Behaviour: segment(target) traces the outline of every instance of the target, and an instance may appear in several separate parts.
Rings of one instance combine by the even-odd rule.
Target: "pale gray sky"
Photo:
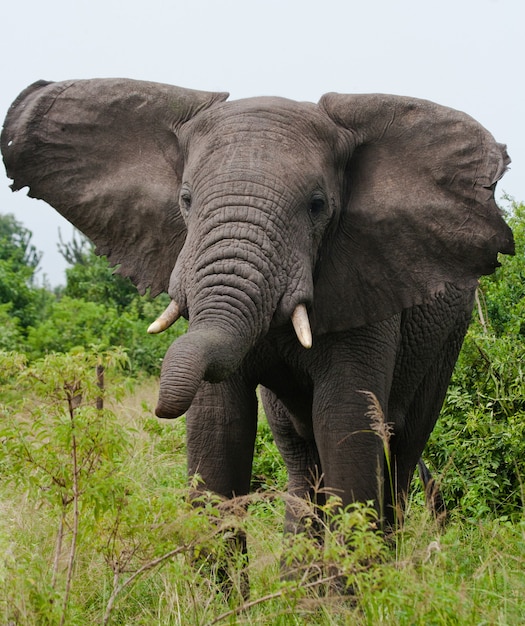
[[[384,92],[426,98],[467,112],[489,129],[499,142],[507,143],[513,164],[498,188],[500,196],[504,191],[520,201],[525,201],[525,126],[522,119],[525,111],[525,1],[519,0],[332,0],[85,0],[12,0],[4,4],[0,42],[0,119],[4,118],[10,104],[22,89],[39,78],[50,80],[117,76],[163,82],[196,89],[229,91],[232,99],[260,95],[276,95],[315,102],[327,91],[347,93]],[[0,173],[0,213],[12,213],[33,231],[33,243],[44,252],[43,271],[53,285],[63,282],[64,263],[57,251],[58,228],[65,239],[70,239],[73,227],[43,202],[28,198],[23,190],[13,195],[3,167]]]

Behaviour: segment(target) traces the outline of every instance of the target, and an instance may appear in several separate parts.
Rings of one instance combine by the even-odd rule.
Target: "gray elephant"
[[[321,476],[324,488],[340,496],[342,504],[373,500],[384,522],[392,523],[395,501],[402,504],[421,453],[435,424],[469,321],[478,278],[498,267],[498,253],[513,254],[513,237],[494,200],[495,185],[510,162],[504,147],[468,115],[424,100],[398,96],[327,94],[316,104],[266,97],[227,101],[227,94],[200,92],[167,85],[123,79],[97,79],[56,83],[38,82],[26,89],[9,109],[2,136],[2,153],[14,190],[28,186],[30,196],[44,199],[95,242],[97,250],[133,280],[140,292],[168,292],[173,301],[148,330],[162,331],[181,315],[189,318],[189,331],[170,346],[162,366],[157,415],[168,419],[187,414],[189,473],[201,476],[203,487],[229,498],[249,491],[257,416],[256,388],[259,384],[274,436],[288,468],[291,493],[313,497],[312,477]],[[374,396],[392,430],[390,451],[396,493],[382,487],[385,471],[384,444],[370,426],[370,398]],[[291,530],[297,523],[289,509],[287,524]]]

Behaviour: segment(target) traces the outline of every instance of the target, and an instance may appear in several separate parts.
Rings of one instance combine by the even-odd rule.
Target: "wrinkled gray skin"
[[[257,414],[256,386],[261,383],[263,401],[277,443],[288,468],[291,493],[309,495],[316,476],[346,503],[373,500],[384,519],[392,520],[391,495],[381,482],[385,466],[382,441],[371,429],[367,391],[374,394],[393,429],[391,448],[396,497],[403,501],[418,460],[435,423],[469,320],[478,277],[495,270],[498,253],[513,254],[513,237],[494,201],[494,187],[509,163],[504,147],[467,115],[423,100],[385,95],[325,95],[317,105],[276,98],[257,98],[226,102],[227,96],[138,81],[108,79],[35,84],[24,91],[8,112],[2,137],[2,153],[15,190],[28,185],[30,194],[51,204],[97,244],[97,250],[132,278],[140,291],[168,292],[189,320],[189,332],[172,344],[163,362],[157,415],[168,419],[187,414],[189,471],[201,475],[204,487],[229,498],[249,491]],[[301,346],[289,319],[299,303],[307,306],[313,336],[311,349]],[[288,529],[298,522],[288,510]]]

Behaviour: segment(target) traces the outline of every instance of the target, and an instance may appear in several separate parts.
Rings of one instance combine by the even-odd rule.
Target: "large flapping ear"
[[[346,172],[344,200],[338,225],[321,252],[315,291],[314,313],[317,332],[341,330],[384,319],[408,307],[429,302],[443,293],[445,285],[451,283],[459,287],[473,288],[481,275],[491,273],[498,265],[498,253],[514,254],[513,236],[494,200],[495,183],[503,174],[510,161],[503,145],[497,143],[487,131],[466,114],[422,100],[388,95],[350,95],[328,94],[320,100],[320,106],[348,137],[354,148]]]
[[[179,189],[182,175],[182,156],[177,138],[177,128],[202,110],[226,99],[229,94],[201,92],[157,83],[124,79],[94,79],[53,83],[40,81],[27,88],[12,105],[7,115],[2,133],[1,146],[8,176],[14,180],[13,191],[29,186],[29,195],[49,203],[95,243],[97,253],[108,257],[111,264],[120,264],[119,272],[132,279],[142,294],[149,287],[153,296],[168,289],[170,275],[185,238],[186,229],[178,208]]]

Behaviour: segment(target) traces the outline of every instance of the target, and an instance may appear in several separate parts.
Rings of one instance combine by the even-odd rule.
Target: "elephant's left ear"
[[[152,295],[167,290],[171,273],[186,236],[186,228],[177,204],[184,160],[177,136],[178,128],[202,110],[226,99],[228,94],[197,91],[164,84],[126,79],[93,79],[53,83],[39,81],[22,92],[8,112],[1,138],[1,147],[8,175],[14,180],[13,191],[29,186],[29,195],[47,201],[94,242],[98,254],[107,255],[111,264],[120,264],[119,272],[130,277],[142,294],[149,286]]]
[[[338,226],[321,252],[315,291],[314,315],[317,331],[341,330],[384,319],[408,307],[429,302],[440,295],[448,282],[463,288],[474,288],[480,275],[492,273],[498,265],[498,253],[514,254],[512,234],[494,200],[495,183],[504,173],[510,161],[503,145],[497,143],[486,130],[466,114],[422,100],[388,95],[352,95],[326,94],[319,105],[340,128],[351,144],[351,157],[346,168],[345,193]]]

